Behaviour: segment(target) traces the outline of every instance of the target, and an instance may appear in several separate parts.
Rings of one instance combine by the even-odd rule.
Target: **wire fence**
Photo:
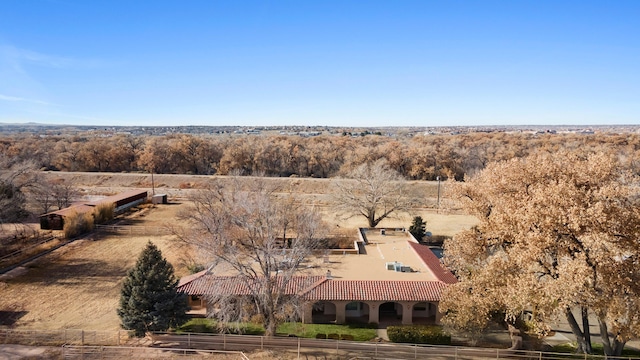
[[[105,331],[83,330],[70,329],[50,330],[26,330],[0,329],[0,342],[6,344],[16,344],[38,346],[60,346],[65,344],[82,346],[84,345],[113,346],[129,344],[139,341],[138,339],[131,337],[128,331]]]
[[[256,350],[293,351],[305,356],[316,355],[319,351],[324,353],[333,354],[342,358],[395,359],[516,359],[561,360],[607,360],[613,358],[608,356],[518,350],[463,347],[373,342],[363,342],[340,340],[311,339],[292,337],[271,337],[221,334],[189,334],[157,333],[152,336],[155,344],[168,343],[191,349],[214,349],[251,351]],[[639,360],[639,358],[621,356],[615,359]]]
[[[107,233],[127,234],[132,235],[168,235],[172,233],[168,228],[160,226],[147,226],[125,225],[96,225],[95,230],[100,232]]]
[[[220,359],[222,355],[227,355],[223,358],[228,359],[250,360],[243,352],[239,351],[205,350],[182,349],[176,348],[167,348],[161,349],[157,348],[143,347],[105,346],[82,346],[64,345],[62,351],[62,355],[64,359],[75,360],[104,360],[137,359],[157,359],[162,360],[167,359]]]
[[[0,329],[0,343],[39,346],[64,346],[65,358],[74,359],[104,359],[131,358],[121,354],[135,352],[143,358],[171,358],[190,356],[195,359],[205,355],[212,356],[217,353],[228,353],[246,360],[244,352],[260,350],[278,351],[296,354],[300,357],[311,358],[328,355],[346,359],[451,359],[459,360],[478,359],[599,360],[614,359],[607,356],[518,350],[389,343],[381,342],[362,342],[342,340],[314,339],[291,337],[272,337],[245,335],[187,333],[154,333],[143,339],[132,337],[129,331],[49,330],[24,330]],[[639,357],[620,356],[615,359],[639,360]],[[172,350],[173,352],[153,355],[157,350]],[[131,350],[133,348],[150,350]]]

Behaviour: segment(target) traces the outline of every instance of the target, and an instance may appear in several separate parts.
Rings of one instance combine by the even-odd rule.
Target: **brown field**
[[[95,233],[59,249],[27,265],[0,276],[0,325],[18,328],[55,329],[118,330],[119,320],[116,311],[123,279],[148,241],[153,241],[174,266],[178,276],[187,275],[188,271],[182,260],[183,253],[176,249],[174,236],[168,235],[100,235]],[[171,224],[177,211],[188,204],[184,199],[195,188],[201,187],[212,177],[196,177],[184,175],[157,175],[156,183],[165,185],[155,192],[169,193],[172,204],[146,207],[129,215],[122,222],[150,228],[164,227]],[[355,237],[355,228],[366,225],[365,219],[338,219],[325,204],[326,194],[332,190],[331,180],[309,179],[283,179],[273,178],[269,180],[295,186],[294,194],[306,203],[319,205],[330,228],[352,229]],[[413,216],[420,215],[427,221],[427,229],[435,235],[450,236],[473,225],[476,220],[471,216],[456,214],[449,215],[436,213],[434,209],[421,208],[393,219],[385,219],[378,227],[409,227]],[[128,187],[145,188],[148,175],[132,174],[73,174],[49,173],[48,176],[66,176],[84,190],[84,194],[109,194],[116,193]],[[435,203],[436,183],[415,182],[414,185],[425,191],[427,201]],[[179,189],[184,182],[193,183],[190,189]],[[250,177],[242,181],[251,181]]]

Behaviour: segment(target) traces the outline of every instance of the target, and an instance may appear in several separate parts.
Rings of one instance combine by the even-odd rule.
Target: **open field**
[[[175,267],[178,276],[188,275],[188,271],[182,260],[183,253],[175,248],[175,238],[170,235],[94,234],[59,249],[27,265],[0,276],[0,326],[8,326],[17,328],[115,330],[119,328],[119,320],[116,313],[122,281],[147,242],[151,240],[161,249],[164,255]],[[162,175],[157,181],[164,183],[172,204],[144,208],[128,216],[120,223],[158,229],[173,224],[177,212],[188,205],[184,195],[195,189],[179,189],[180,184],[193,177],[186,175]],[[449,236],[474,224],[476,220],[471,216],[437,214],[434,210],[421,208],[395,219],[385,219],[378,227],[409,227],[412,216],[421,215],[427,222],[427,229],[435,235]],[[58,176],[68,176],[84,190],[85,194],[112,194],[130,187],[145,187],[139,182],[148,175],[130,174],[75,174],[49,173]],[[320,205],[326,195],[333,187],[330,180],[308,179],[283,179],[271,178],[270,181],[287,183],[296,182],[300,190],[294,195],[307,197],[308,204]],[[337,218],[328,206],[319,206],[330,228],[351,229],[356,237],[355,227],[367,225],[365,219],[354,218],[346,220]],[[426,193],[433,195],[436,184],[420,182]],[[210,177],[195,177],[199,180]],[[250,177],[242,181],[250,181]]]

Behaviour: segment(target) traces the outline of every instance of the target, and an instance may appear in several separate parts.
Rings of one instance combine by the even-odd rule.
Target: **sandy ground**
[[[188,275],[188,270],[182,261],[185,254],[176,247],[177,241],[172,235],[101,235],[96,233],[67,245],[31,263],[0,276],[0,325],[14,328],[57,329],[119,330],[119,320],[116,313],[122,281],[148,241],[152,241],[162,250],[163,254],[175,267],[177,276]],[[174,222],[176,213],[187,205],[188,193],[206,185],[213,177],[209,176],[169,175],[155,175],[156,193],[168,193],[171,204],[146,208],[131,215],[121,223],[152,228],[161,228]],[[343,219],[336,216],[325,203],[326,197],[334,188],[330,180],[323,179],[269,178],[283,188],[290,186],[295,187],[294,195],[299,197],[303,203],[319,207],[330,228],[351,231],[356,236],[356,228],[367,224],[364,218]],[[150,183],[150,176],[145,174],[43,173],[47,176],[62,177],[79,185],[85,195],[108,195],[132,188],[146,188]],[[385,219],[378,227],[409,227],[413,216],[420,215],[427,221],[427,229],[435,235],[451,235],[474,224],[476,220],[471,216],[438,214],[432,209],[421,208],[393,219]],[[415,182],[411,185],[430,195],[437,195],[437,184],[425,182]],[[240,179],[249,182],[251,178]],[[229,181],[228,177],[219,181]]]
[[[78,240],[22,267],[0,276],[0,309],[5,312],[13,312],[18,319],[11,327],[46,329],[72,329],[115,330],[119,329],[119,321],[116,313],[122,281],[148,241],[153,241],[162,251],[164,256],[177,267],[176,272],[179,277],[189,272],[180,265],[180,254],[172,245],[173,237],[169,235],[159,236],[131,236],[116,235],[102,236],[94,234],[84,239]],[[173,215],[177,206],[168,205],[145,212],[140,223],[150,226],[161,223]]]

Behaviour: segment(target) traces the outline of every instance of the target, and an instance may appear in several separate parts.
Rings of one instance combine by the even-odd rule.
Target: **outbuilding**
[[[90,213],[94,211],[95,207],[104,204],[113,204],[115,214],[120,213],[130,208],[146,202],[148,194],[147,190],[134,190],[118,194],[94,201],[81,203],[77,203],[67,208],[47,213],[40,216],[40,225],[42,230],[63,230],[65,218],[72,215]]]

